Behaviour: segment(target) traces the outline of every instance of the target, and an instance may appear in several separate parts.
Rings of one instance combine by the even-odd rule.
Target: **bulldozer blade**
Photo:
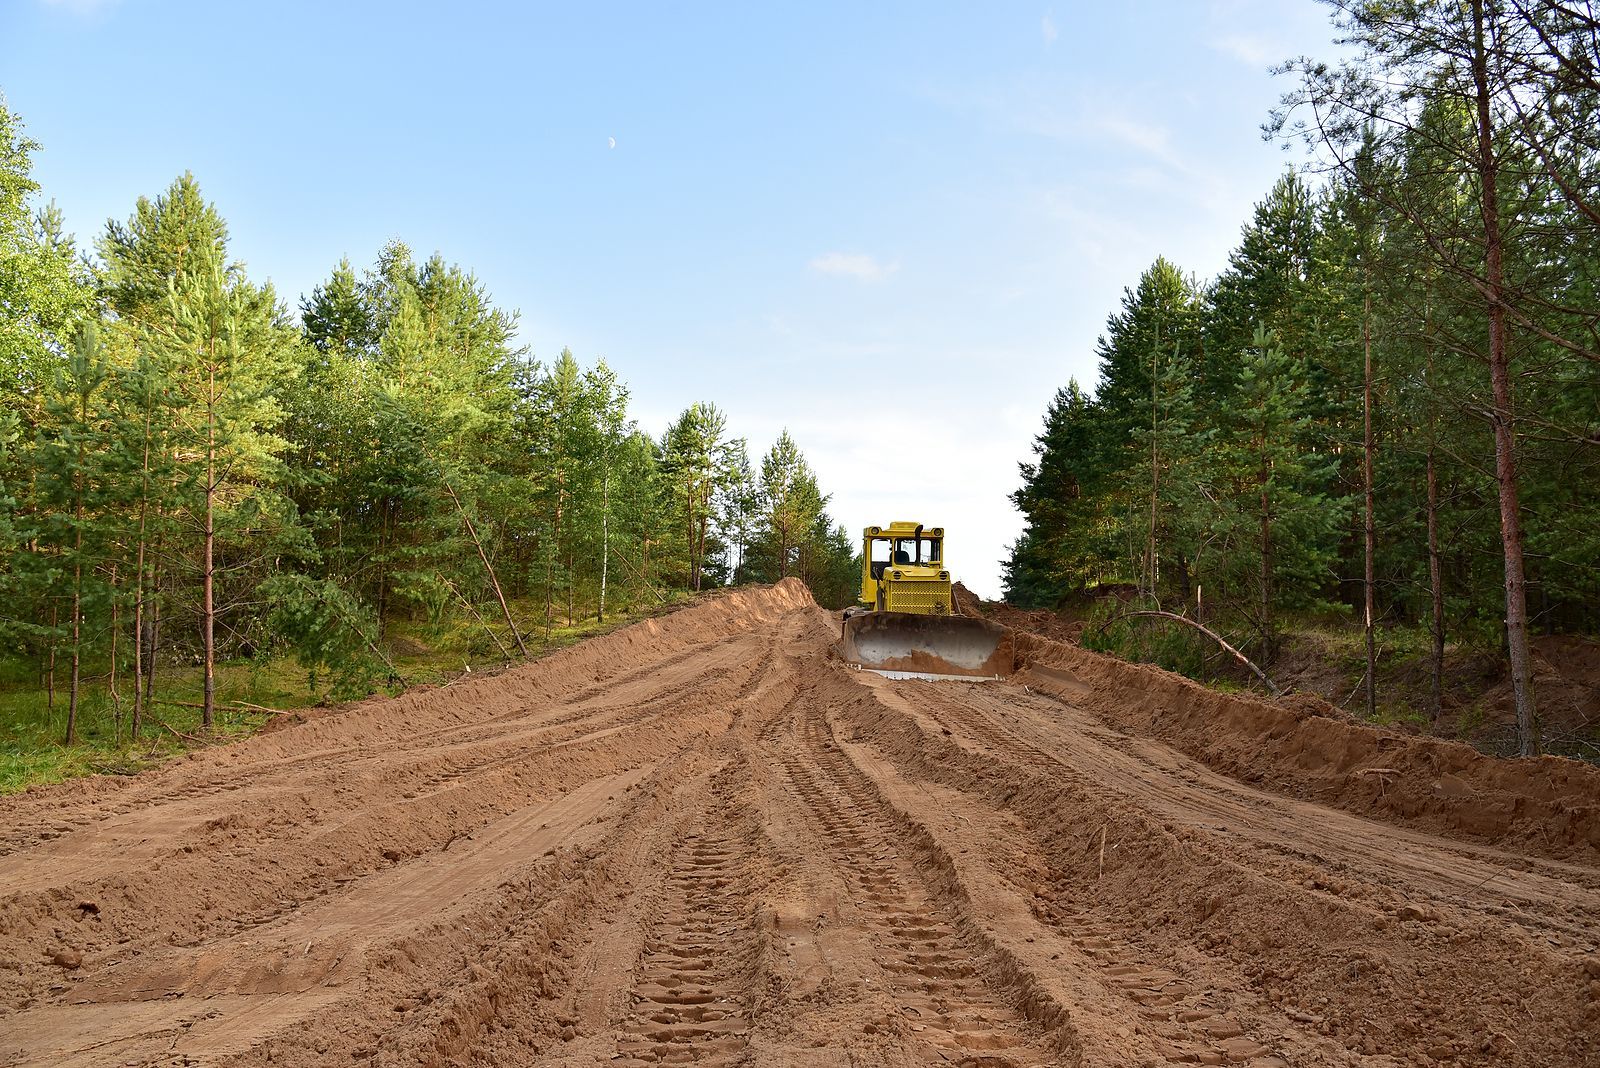
[[[862,612],[844,620],[841,654],[847,661],[892,678],[947,679],[967,681],[982,681],[1009,675],[1016,669],[1013,635],[1009,629],[975,617],[884,612]]]

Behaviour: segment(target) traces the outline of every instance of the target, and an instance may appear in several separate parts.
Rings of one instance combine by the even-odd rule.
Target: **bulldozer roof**
[[[898,521],[882,526],[872,526],[865,529],[866,536],[881,536],[908,537],[916,535],[920,525],[922,537],[942,537],[944,532],[942,527],[934,527],[907,521]]]

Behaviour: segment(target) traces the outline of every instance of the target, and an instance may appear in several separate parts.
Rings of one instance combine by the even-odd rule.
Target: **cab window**
[[[920,563],[924,565],[938,564],[940,560],[940,540],[929,538],[901,538],[895,540],[895,551],[893,557],[894,563],[907,565]]]

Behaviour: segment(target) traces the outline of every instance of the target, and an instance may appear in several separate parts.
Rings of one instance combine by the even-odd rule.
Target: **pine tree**
[[[1513,362],[1533,355],[1600,363],[1592,337],[1600,311],[1574,300],[1561,282],[1567,249],[1585,247],[1600,231],[1592,124],[1571,119],[1595,115],[1600,83],[1584,77],[1593,20],[1563,5],[1506,5],[1490,2],[1393,4],[1364,0],[1341,5],[1340,22],[1352,55],[1336,67],[1307,60],[1290,66],[1301,85],[1286,96],[1268,129],[1303,138],[1336,166],[1350,173],[1360,144],[1374,139],[1380,156],[1403,161],[1425,129],[1439,165],[1419,190],[1433,193],[1443,172],[1469,193],[1470,215],[1458,200],[1425,196],[1410,182],[1383,182],[1362,188],[1420,235],[1431,268],[1464,280],[1476,294],[1483,332],[1462,349],[1480,355],[1487,371],[1486,417],[1492,433],[1507,656],[1516,702],[1520,751],[1534,755],[1540,748],[1528,635],[1528,571],[1520,420],[1531,410],[1513,394]]]
[[[1285,352],[1274,336],[1259,327],[1249,348],[1240,355],[1232,420],[1220,458],[1222,471],[1231,484],[1230,512],[1221,524],[1221,571],[1238,610],[1248,618],[1269,662],[1278,652],[1282,610],[1317,604],[1330,584],[1344,502],[1327,495],[1335,461],[1317,451],[1303,363]]]
[[[97,576],[97,565],[105,551],[106,531],[102,512],[108,493],[105,459],[106,432],[99,395],[109,375],[105,353],[93,322],[80,329],[46,407],[47,425],[42,430],[38,453],[39,503],[45,511],[37,545],[48,550],[51,585],[65,585],[58,598],[65,603],[67,620],[64,631],[56,636],[68,645],[70,677],[64,744],[75,743],[82,692],[82,667],[92,625],[86,616],[109,600],[109,592]]]
[[[698,402],[686,409],[669,427],[661,442],[661,472],[676,514],[677,528],[684,538],[685,586],[696,591],[701,590],[713,534],[714,504],[720,492],[736,478],[736,459],[743,446],[742,440],[727,437],[726,417],[714,404]]]
[[[1205,342],[1206,359],[1202,364],[1204,389],[1212,399],[1225,399],[1233,388],[1236,355],[1252,345],[1257,327],[1272,332],[1286,351],[1307,354],[1316,336],[1300,313],[1312,264],[1316,231],[1314,202],[1310,191],[1301,177],[1291,172],[1280,177],[1265,198],[1255,206],[1252,219],[1242,230],[1239,246],[1230,254],[1229,264],[1212,287]]]
[[[328,282],[315,287],[310,295],[301,302],[301,320],[307,341],[318,351],[325,354],[369,355],[376,343],[374,317],[348,258],[343,258],[336,267]]]
[[[292,506],[276,492],[281,476],[281,456],[290,446],[274,432],[284,415],[276,393],[298,367],[297,337],[288,326],[271,290],[256,288],[215,260],[203,271],[192,257],[185,275],[168,292],[171,333],[166,337],[163,357],[179,407],[178,447],[192,458],[193,493],[183,502],[188,523],[198,542],[199,612],[203,670],[203,726],[214,724],[218,618],[230,607],[227,591],[219,588],[222,554],[254,555],[271,546],[262,544],[267,537],[293,537],[296,532]],[[227,570],[241,580],[243,567],[236,561]]]
[[[1081,595],[1092,581],[1097,584],[1105,578],[1108,564],[1105,547],[1106,509],[1114,455],[1107,455],[1108,437],[1099,408],[1073,379],[1054,396],[1047,409],[1044,428],[1033,444],[1036,461],[1019,464],[1023,485],[1011,497],[1025,519],[1024,531],[1005,566],[1006,599],[1024,607],[1055,606],[1071,595]]]
[[[138,737],[151,694],[156,615],[153,595],[156,547],[174,542],[175,531],[171,522],[174,497],[187,489],[182,464],[177,460],[173,432],[177,415],[162,347],[142,344],[133,356],[115,367],[109,389],[112,448],[118,459],[118,476],[121,482],[122,528],[118,539],[126,548],[122,565],[132,604],[133,710],[129,734]],[[129,335],[112,331],[112,342]]]
[[[39,187],[32,177],[32,155],[40,146],[25,134],[21,121],[0,100],[0,407],[16,416],[25,441],[39,422],[61,355],[69,348],[72,332],[92,312],[92,290],[72,242],[63,234],[60,212],[51,204],[35,212],[29,206]]]
[[[827,536],[827,529],[817,530],[818,519],[823,515],[828,499],[820,493],[813,472],[786,428],[762,460],[759,493],[762,520],[765,528],[764,548],[776,578],[780,579],[796,573],[805,580],[810,570],[805,551],[811,538]]]
[[[627,416],[628,391],[602,359],[585,374],[585,387],[594,421],[595,436],[594,461],[599,471],[600,499],[599,589],[596,612],[597,621],[604,622],[609,584],[613,495],[619,484],[621,452],[633,427]]]
[[[727,582],[736,586],[750,580],[751,563],[748,559],[758,533],[761,505],[759,486],[747,451],[741,442],[733,458],[728,481],[719,496],[717,504],[717,521],[727,540],[730,557],[727,563]]]

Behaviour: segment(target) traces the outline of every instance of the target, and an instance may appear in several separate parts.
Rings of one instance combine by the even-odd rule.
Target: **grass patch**
[[[306,671],[289,655],[216,664],[217,717],[210,733],[202,732],[200,703],[203,696],[203,672],[199,666],[159,666],[155,698],[138,739],[129,737],[132,690],[132,674],[121,679],[121,709],[114,707],[108,695],[103,663],[91,668],[100,674],[87,677],[78,714],[77,742],[71,747],[63,745],[68,702],[60,669],[53,708],[30,660],[0,659],[0,796],[85,775],[131,775],[194,748],[249,736],[274,717],[269,711],[300,708],[326,702],[326,686],[313,687]],[[478,622],[398,620],[387,627],[385,650],[409,686],[441,684],[467,671],[493,670],[505,663],[502,655]],[[591,618],[555,624],[546,641],[541,602],[511,605],[532,659],[689,602],[694,596],[681,593],[663,604],[641,604],[610,615],[604,625]],[[375,693],[398,694],[406,687],[390,684]]]

